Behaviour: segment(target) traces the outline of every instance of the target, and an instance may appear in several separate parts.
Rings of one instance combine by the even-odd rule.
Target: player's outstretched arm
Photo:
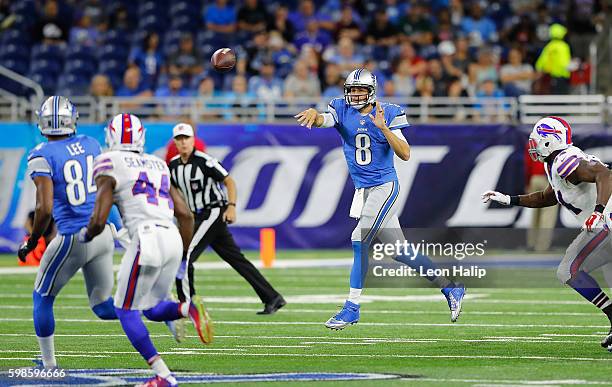
[[[305,126],[310,129],[312,126],[319,127],[323,126],[325,122],[325,118],[322,114],[318,113],[316,109],[312,108],[303,111],[294,116],[297,120],[297,121],[301,126]]]
[[[558,203],[554,192],[550,184],[545,190],[523,195],[518,195],[512,196],[495,191],[487,191],[481,195],[483,203],[489,203],[491,200],[505,205],[513,205],[534,208],[540,208],[553,206]]]
[[[572,183],[576,184],[583,182],[596,184],[597,195],[596,204],[590,217],[587,218],[582,228],[590,232],[597,228],[604,223],[604,217],[603,213],[612,193],[612,172],[603,163],[596,161],[591,161],[581,160],[577,167],[566,179]]]
[[[51,219],[53,204],[53,183],[50,177],[43,176],[35,176],[33,180],[36,187],[36,203],[34,219],[32,230],[29,238],[20,247],[18,251],[18,256],[21,261],[25,262],[26,257],[37,245],[40,238],[48,227]]]
[[[375,125],[379,128],[387,140],[394,152],[398,157],[404,161],[408,161],[410,157],[410,147],[407,142],[403,139],[401,139],[391,132],[385,121],[384,110],[381,104],[377,103],[375,107],[376,111],[376,115],[375,116],[371,114],[369,116],[372,120]]]
[[[179,191],[174,186],[170,186],[170,194],[174,204],[174,214],[177,219],[179,231],[182,239],[184,252],[187,251],[192,240],[194,224],[194,218],[192,214]]]
[[[83,241],[87,241],[92,239],[103,231],[113,204],[113,193],[115,188],[116,182],[113,177],[103,175],[96,177],[95,181],[97,186],[96,199],[93,212],[88,225],[86,233],[83,237]]]

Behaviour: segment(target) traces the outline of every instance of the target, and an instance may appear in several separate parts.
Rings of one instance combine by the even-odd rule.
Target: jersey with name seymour
[[[149,220],[172,221],[174,214],[174,204],[170,195],[170,173],[164,161],[154,155],[123,151],[110,151],[102,154],[96,158],[94,168],[94,178],[100,176],[109,176],[115,179],[116,183],[114,193],[114,200],[120,211],[125,225],[131,236],[135,235],[140,222]]]
[[[375,126],[369,115],[363,115],[356,109],[348,105],[343,98],[336,98],[329,103],[328,110],[333,116],[336,129],[342,137],[344,155],[348,165],[349,172],[356,188],[361,188],[381,185],[387,182],[397,180],[397,176],[394,166],[394,152],[380,129]],[[386,124],[393,132],[409,126],[404,110],[399,105],[377,102],[383,106]],[[375,115],[375,109],[370,114]]]

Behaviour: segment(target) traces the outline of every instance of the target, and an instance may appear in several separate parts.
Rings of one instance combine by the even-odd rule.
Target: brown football
[[[215,70],[221,72],[227,72],[233,69],[236,63],[236,56],[233,50],[229,48],[222,48],[215,51],[211,58],[211,63]]]

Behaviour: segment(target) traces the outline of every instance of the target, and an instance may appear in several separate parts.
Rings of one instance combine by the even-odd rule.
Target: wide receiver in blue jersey
[[[34,248],[53,215],[58,229],[58,234],[50,243],[43,256],[36,280],[33,295],[33,320],[42,355],[43,367],[48,368],[57,367],[54,349],[54,322],[53,305],[55,297],[69,280],[81,268],[83,273],[90,305],[94,313],[101,319],[117,319],[111,296],[113,285],[112,257],[114,246],[112,230],[108,225],[102,233],[87,245],[79,241],[79,231],[87,225],[94,206],[96,189],[93,179],[93,159],[101,153],[100,145],[94,138],[76,134],[76,123],[78,114],[74,106],[66,97],[54,96],[46,99],[38,113],[40,131],[49,140],[35,147],[28,156],[28,174],[36,186],[36,204],[33,228],[30,237],[18,250],[18,257],[22,260]]]
[[[354,255],[354,260],[351,271],[349,296],[342,310],[326,322],[325,326],[331,329],[342,329],[359,321],[360,300],[366,267],[362,267],[362,250],[366,251],[375,238],[384,243],[404,242],[398,218],[396,200],[399,193],[399,184],[394,165],[394,154],[406,162],[410,156],[410,147],[400,130],[409,126],[405,113],[399,105],[376,102],[376,77],[365,69],[357,69],[350,73],[344,84],[344,98],[333,99],[328,106],[328,112],[320,114],[314,109],[308,109],[294,116],[302,126],[334,127],[342,138],[344,153],[356,190],[349,216],[360,219],[351,236]],[[443,277],[427,277],[440,287],[448,302],[453,323],[458,318],[465,293],[465,288]],[[414,268],[430,269],[436,267],[428,257],[422,255],[412,256],[396,256],[395,259]]]

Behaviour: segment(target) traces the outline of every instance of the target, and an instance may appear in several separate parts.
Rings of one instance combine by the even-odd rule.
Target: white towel
[[[139,265],[146,266],[158,267],[162,265],[160,250],[158,243],[157,227],[154,222],[143,222],[138,227],[138,233],[140,249],[140,254]]]
[[[352,218],[359,219],[361,216],[364,204],[364,194],[365,188],[356,189],[354,195],[350,210],[349,216]]]

